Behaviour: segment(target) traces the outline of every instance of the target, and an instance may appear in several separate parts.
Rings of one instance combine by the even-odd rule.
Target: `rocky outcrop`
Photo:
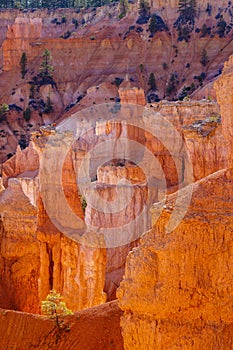
[[[156,223],[158,205],[151,209],[155,220],[153,229],[142,237],[140,246],[132,251],[127,258],[126,271],[124,279],[117,294],[120,302],[120,306],[124,311],[121,323],[125,349],[175,349],[176,347],[192,349],[231,349],[233,340],[232,335],[233,324],[232,313],[232,297],[233,293],[232,284],[232,231],[233,227],[232,214],[233,209],[232,196],[232,190],[233,170],[229,169],[220,171],[198,182],[192,186],[192,199],[185,216],[176,229],[169,233],[166,228],[175,206],[176,195],[168,196],[162,215]],[[190,188],[186,188],[178,194],[183,204]]]
[[[214,87],[215,87],[217,98],[220,108],[221,114],[223,118],[223,135],[225,142],[225,152],[228,156],[228,161],[227,165],[232,167],[232,161],[233,143],[232,139],[233,131],[233,114],[232,110],[233,88],[233,77],[232,73],[233,69],[233,56],[231,56],[229,60],[225,64],[223,72],[220,78],[216,82]]]
[[[135,87],[133,85],[128,82],[125,83],[121,84],[121,86],[119,89],[119,95],[121,103],[128,103],[140,105],[146,105],[146,101],[144,89]]]
[[[26,176],[30,177],[34,177],[38,174],[39,164],[39,159],[38,154],[33,148],[31,143],[26,149],[22,150],[21,150],[20,146],[17,147],[15,156],[12,157],[2,165],[2,176],[4,184],[7,185],[8,179],[17,177],[19,174],[23,174]]]
[[[49,318],[12,311],[0,310],[0,333],[1,341],[0,350],[14,348],[20,350],[29,350],[33,348],[37,348],[43,350],[60,350],[64,349],[91,350],[96,349],[101,350],[110,349],[123,350],[123,341],[120,328],[120,317],[122,313],[116,302],[112,302],[80,312],[68,317],[61,318],[69,331],[62,330],[59,332],[57,327],[55,321]]]
[[[36,130],[43,124],[52,123],[64,115],[64,118],[82,109],[93,105],[123,99],[121,101],[145,104],[144,90],[149,102],[159,99],[178,97],[185,86],[191,94],[193,87],[197,92],[198,99],[210,94],[213,99],[212,88],[208,88],[221,73],[224,61],[228,59],[232,52],[231,27],[231,16],[233,5],[226,1],[215,3],[202,1],[197,4],[198,15],[195,19],[195,28],[190,35],[190,41],[178,40],[178,30],[173,26],[178,17],[177,6],[178,1],[152,2],[151,12],[159,13],[169,30],[158,31],[151,36],[147,23],[140,25],[136,23],[138,18],[137,4],[131,4],[132,11],[119,22],[117,6],[113,5],[100,8],[82,10],[78,13],[64,9],[53,11],[1,11],[0,22],[0,39],[1,47],[0,64],[3,57],[0,85],[1,94],[0,103],[7,103],[21,110],[11,110],[7,115],[7,123],[3,121],[1,132],[0,153],[4,160],[15,152],[21,133],[28,141],[30,130]],[[46,84],[38,89],[37,107],[33,98],[29,98],[31,83],[38,73],[44,49],[49,48],[52,55],[52,64],[55,70],[53,76],[56,85]],[[22,80],[20,72],[20,61],[23,51],[27,56],[27,73]],[[54,111],[49,114],[44,113],[42,99],[45,103],[49,95],[53,103]],[[151,72],[155,75],[157,90],[151,93],[148,83]],[[218,31],[221,15],[226,23],[225,34],[220,37]],[[23,112],[29,105],[32,113],[30,123],[23,120]],[[174,73],[176,81],[174,89],[170,95],[166,92],[170,80]],[[206,49],[209,61],[207,67],[200,63],[202,50]],[[132,91],[125,89],[124,84],[127,80],[133,87]],[[204,25],[212,30],[210,34],[201,32]],[[65,23],[60,23],[65,15]],[[75,27],[76,19],[79,25]],[[38,108],[39,100],[42,105]]]
[[[36,208],[22,189],[22,183],[16,179],[10,179],[8,188],[0,194],[1,230],[0,240],[1,248],[1,262],[0,267],[1,285],[3,289],[0,307],[4,308],[8,308],[30,312],[38,313],[40,304],[38,294],[38,270],[40,262],[39,257],[39,244],[35,236],[37,224],[37,212]]]
[[[106,249],[82,246],[67,236],[63,235],[54,224],[46,212],[41,194],[43,181],[40,181],[43,175],[39,174],[39,179],[32,176],[32,172],[25,170],[34,168],[42,154],[47,139],[45,134],[42,141],[38,136],[38,145],[39,155],[33,147],[22,152],[19,148],[17,154],[5,167],[5,178],[17,176],[8,180],[8,188],[1,192],[0,199],[1,223],[1,235],[0,239],[1,249],[1,266],[0,273],[4,296],[1,300],[1,306],[28,312],[39,313],[41,301],[45,299],[49,291],[54,288],[63,295],[68,307],[75,311],[103,303],[107,299],[103,291],[105,282]],[[77,189],[71,154],[69,153],[64,162],[62,173],[62,183],[67,202],[82,221],[83,213]],[[55,176],[56,167],[51,172],[51,177],[46,176],[47,184],[56,185],[52,180]],[[52,206],[58,209],[59,198],[53,198]],[[42,162],[40,173],[44,170]]]
[[[220,112],[219,105],[215,102],[206,100],[196,101],[191,100],[186,102],[170,102],[162,101],[155,104],[151,104],[151,121],[156,118],[156,112],[164,119],[169,121],[171,130],[174,128],[180,133],[181,137],[184,141],[185,153],[190,160],[192,167],[192,172],[193,180],[196,181],[209,175],[220,169],[224,168],[227,164],[228,153],[224,152],[226,145],[225,137],[223,136],[222,125],[225,119],[224,115],[220,116]],[[178,179],[182,178],[182,164],[180,164],[182,151],[177,151],[176,158],[177,156],[179,166],[177,168],[174,162],[175,157],[170,154],[174,149],[173,145],[174,141],[173,137],[168,138],[168,132],[165,127],[160,133],[166,135],[168,141],[166,147],[149,133],[145,134],[147,139],[146,145],[154,154],[162,166],[167,180],[168,187],[177,185]]]
[[[171,15],[162,8],[162,1],[153,4],[167,23],[170,29],[149,37],[147,25],[138,26],[135,22],[138,14],[134,11],[119,22],[113,8],[81,11],[77,19],[85,18],[86,23],[77,30],[72,23],[73,13],[68,11],[67,24],[53,24],[55,13],[46,18],[41,11],[26,14],[18,12],[14,19],[9,21],[4,13],[4,26],[9,25],[3,40],[3,72],[0,79],[1,103],[8,98],[13,108],[4,120],[1,135],[8,142],[1,142],[1,153],[5,156],[14,149],[19,140],[19,131],[35,129],[44,123],[50,123],[64,112],[63,120],[82,109],[90,107],[87,123],[82,123],[90,138],[79,140],[63,159],[67,140],[73,136],[67,133],[68,139],[52,137],[57,134],[54,126],[49,126],[33,136],[35,150],[31,146],[23,151],[18,146],[16,156],[4,163],[2,171],[4,186],[10,185],[0,196],[1,214],[1,291],[3,306],[32,312],[39,312],[39,305],[51,288],[56,288],[64,297],[69,308],[76,310],[102,303],[107,299],[112,299],[123,275],[126,256],[131,249],[138,244],[136,231],[129,228],[124,232],[122,228],[140,214],[148,197],[145,175],[139,164],[147,147],[157,159],[160,170],[153,179],[158,187],[164,179],[169,193],[176,191],[178,184],[187,185],[189,179],[182,152],[186,146],[193,169],[193,180],[197,181],[219,170],[232,164],[231,109],[232,95],[231,60],[226,64],[223,74],[216,84],[217,97],[220,107],[212,101],[160,102],[147,105],[147,130],[131,126],[124,127],[124,123],[97,122],[94,126],[92,120],[92,108],[96,104],[113,102],[112,117],[117,116],[119,109],[129,117],[131,112],[127,104],[136,104],[139,112],[145,105],[150,73],[155,73],[159,98],[166,96],[166,87],[172,74],[177,78],[176,93],[185,85],[198,84],[202,70],[210,83],[221,73],[222,62],[232,50],[231,34],[220,37],[214,31],[211,37],[201,37],[197,30],[189,42],[177,40],[177,33],[173,26],[177,13],[177,1],[170,1]],[[103,213],[88,205],[85,213],[87,226],[94,228],[89,237],[94,243],[94,247],[81,246],[79,238],[68,234],[62,227],[82,228],[84,224],[84,215],[77,185],[76,176],[83,158],[91,147],[97,146],[100,140],[117,139],[123,136],[128,140],[123,146],[122,156],[97,168],[98,159],[88,175],[91,179],[91,191],[105,202]],[[38,72],[39,58],[45,48],[50,48],[53,57],[55,88],[48,83],[40,87],[41,98],[45,99],[50,94],[55,107],[54,115],[40,117],[37,111],[33,111],[32,124],[22,121],[22,112],[29,103],[29,82]],[[97,240],[103,237],[96,235],[100,229],[107,231],[112,228],[128,235],[131,241],[122,243],[117,236],[115,246],[108,249]],[[153,126],[159,117],[166,119],[177,130],[182,144],[175,145],[174,134],[168,134],[162,126],[159,132],[168,136],[165,145],[158,135],[153,135]],[[197,29],[205,23],[212,23],[205,8],[207,4],[204,0],[200,4],[202,11],[196,21]],[[21,79],[19,63],[23,51],[28,55],[28,71],[25,79]],[[51,147],[58,146],[60,151],[47,159],[42,154],[51,135]],[[211,62],[204,68],[200,62],[200,53],[206,47]],[[119,214],[106,212],[113,202],[123,205]],[[139,152],[131,146],[129,140],[139,143],[144,150]],[[127,181],[131,183],[134,191],[132,198],[125,189]],[[229,20],[231,5],[221,2],[228,9],[222,15]],[[126,155],[134,155],[136,161],[126,162]],[[69,29],[72,33],[68,39],[61,38]],[[60,194],[69,210],[60,205]],[[117,201],[117,189],[123,193],[121,200]],[[20,105],[21,116],[18,120],[16,110]],[[215,4],[212,9],[214,18],[218,11]],[[157,186],[152,201],[158,200]],[[56,225],[57,216],[62,220],[60,227]],[[111,19],[110,23],[103,17],[107,14]],[[146,216],[144,231],[149,223]],[[52,210],[48,213],[47,202]],[[51,166],[46,169],[44,161]],[[54,186],[52,196],[49,189]],[[147,276],[150,285],[150,271]],[[114,103],[120,99],[121,105]],[[20,294],[25,289],[25,296]],[[106,151],[105,147],[100,159]]]

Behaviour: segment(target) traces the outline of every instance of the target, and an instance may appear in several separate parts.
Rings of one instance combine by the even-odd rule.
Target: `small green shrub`
[[[24,79],[25,76],[27,71],[26,67],[27,65],[27,57],[25,52],[23,52],[23,53],[20,60],[21,74],[22,79]]]
[[[150,73],[149,79],[148,82],[149,87],[150,85],[150,90],[155,90],[157,89],[155,77],[154,73]]]
[[[23,113],[24,120],[27,122],[29,122],[31,118],[31,112],[30,107],[27,107]]]
[[[48,114],[52,112],[53,112],[54,108],[53,110],[53,103],[50,97],[50,93],[47,97],[46,104],[45,103],[44,113]]]
[[[72,21],[73,25],[74,24],[76,30],[78,27],[78,20],[73,18]]]
[[[79,195],[79,196],[81,203],[82,208],[85,215],[85,211],[87,206],[87,202],[85,198],[86,197],[84,197],[81,195]]]
[[[62,331],[66,332],[70,331],[70,325],[64,322],[63,318],[62,317],[67,315],[71,315],[74,313],[69,309],[67,308],[65,302],[62,301],[63,297],[53,289],[53,291],[52,289],[48,295],[47,294],[46,300],[42,301],[41,310],[42,310],[42,314],[50,318],[55,320],[57,329],[56,339],[56,343],[59,339]]]
[[[207,53],[206,49],[203,49],[202,53],[201,54],[201,58],[200,63],[205,67],[209,62],[208,54]]]
[[[67,308],[65,302],[62,302],[63,297],[53,289],[53,291],[52,289],[48,295],[47,294],[46,300],[42,301],[42,307],[41,305],[42,313],[42,314],[51,318],[58,318],[59,316],[70,315],[74,313],[71,310]]]
[[[67,20],[65,15],[63,15],[61,19],[61,23],[65,23],[63,24],[67,23]]]
[[[141,63],[139,66],[140,72],[142,73],[144,69],[144,65]]]

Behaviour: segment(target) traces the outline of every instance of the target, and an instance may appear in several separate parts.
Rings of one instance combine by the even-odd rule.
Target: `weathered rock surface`
[[[7,189],[0,194],[1,227],[1,278],[4,296],[1,300],[1,306],[23,311],[39,313],[41,301],[45,299],[49,291],[53,288],[62,294],[69,308],[73,310],[78,310],[105,302],[106,297],[103,291],[105,282],[106,253],[104,249],[85,247],[65,236],[56,228],[45,210],[41,195],[41,177],[39,173],[39,179],[27,176],[33,175],[27,169],[38,168],[38,161],[42,151],[41,147],[46,143],[46,135],[42,143],[38,144],[39,156],[35,149],[30,148],[24,151],[18,150],[16,156],[10,160],[5,168],[5,178],[16,176],[19,178],[12,178],[8,181],[9,185]],[[65,189],[65,198],[76,214],[80,216],[80,220],[83,219],[83,212],[77,190],[71,154],[68,154],[62,170],[62,184]],[[54,198],[52,205],[55,209],[58,208],[59,198]],[[47,177],[47,183],[54,186],[51,177]],[[51,171],[51,176],[56,176]],[[43,171],[43,162],[41,167]]]
[[[23,313],[4,310],[0,310],[0,336],[1,340],[0,349],[2,350],[14,348],[21,350],[29,350],[33,348],[44,350],[61,350],[63,349],[92,350],[96,349],[101,350],[109,349],[124,350],[120,327],[120,317],[122,313],[116,302],[111,302],[106,304],[76,313],[74,315],[63,318],[66,325],[70,328],[69,332],[61,331],[59,336],[55,321],[45,317],[32,315]]]
[[[31,143],[26,149],[22,150],[19,146],[17,147],[15,156],[11,157],[8,161],[3,164],[2,169],[2,175],[3,181],[6,185],[8,180],[8,179],[16,177],[20,174],[26,174],[24,175],[30,177],[34,177],[38,174],[39,164],[39,159],[38,154],[33,148]]]
[[[223,63],[232,53],[231,26],[231,14],[233,10],[231,3],[224,0],[217,4],[212,2],[202,1],[197,3],[197,11],[198,15],[195,19],[195,25],[188,42],[178,40],[178,35],[174,23],[178,17],[177,6],[178,0],[165,2],[151,2],[151,12],[159,14],[167,26],[169,31],[156,32],[153,37],[149,37],[148,23],[140,25],[136,23],[138,17],[137,4],[131,4],[130,13],[119,22],[116,6],[107,6],[93,10],[88,9],[75,13],[71,10],[60,9],[54,12],[41,10],[24,13],[20,11],[2,11],[0,18],[0,37],[1,49],[0,62],[4,69],[1,74],[0,85],[1,96],[0,103],[5,102],[23,108],[17,114],[18,118],[10,118],[8,113],[8,124],[3,122],[3,137],[0,144],[0,155],[5,159],[8,154],[15,152],[20,136],[14,133],[29,135],[30,130],[38,129],[40,124],[53,122],[64,115],[65,111],[69,115],[97,103],[103,103],[119,99],[119,93],[124,101],[132,100],[140,104],[145,104],[142,90],[150,94],[148,80],[151,72],[155,74],[157,89],[152,95],[156,98],[172,98],[179,95],[184,86],[189,87],[194,84],[196,90],[200,91],[199,97],[215,96],[211,89],[206,88],[221,74]],[[52,64],[55,69],[53,78],[56,83],[53,87],[49,84],[40,87],[38,100],[42,99],[45,103],[47,98],[50,93],[54,106],[54,112],[46,114],[33,109],[33,104],[29,97],[30,83],[38,72],[42,54],[45,48],[50,49],[52,56]],[[118,93],[116,86],[123,79],[128,79],[133,84],[135,93],[132,97],[123,88]],[[27,73],[24,79],[21,79],[20,68],[20,58],[24,51],[28,57]],[[177,76],[176,86],[170,97],[166,93],[166,88],[173,73]],[[27,107],[31,102],[32,116],[29,124],[23,120],[23,112]],[[221,38],[218,32],[219,24],[221,15],[226,24],[226,29]],[[200,63],[203,49],[207,51],[209,62],[205,67]],[[202,31],[203,25],[210,29],[212,33],[203,35]],[[66,23],[61,24],[62,15],[66,15]],[[76,28],[72,20],[77,20],[80,25]],[[66,39],[62,38],[68,31],[71,35]],[[200,75],[205,76],[204,81],[200,82]],[[107,84],[106,88],[101,88],[103,82]],[[208,2],[211,6],[211,16],[209,12]],[[163,68],[166,63],[167,69]]]
[[[232,108],[233,86],[233,77],[232,73],[233,69],[233,56],[231,56],[229,60],[225,63],[223,72],[220,78],[216,82],[214,86],[216,91],[217,99],[220,106],[221,115],[223,116],[223,134],[225,141],[225,152],[228,156],[228,160],[227,165],[232,166],[233,145],[233,141],[232,137],[233,133],[233,112]]]
[[[126,271],[125,276],[117,295],[120,301],[120,307],[125,311],[121,323],[123,333],[125,349],[174,349],[178,348],[197,349],[231,349],[233,343],[232,332],[233,327],[232,310],[232,298],[233,294],[232,283],[232,235],[233,223],[232,218],[233,204],[232,200],[233,196],[232,190],[233,170],[229,169],[220,171],[200,181],[193,185],[193,195],[185,217],[177,228],[170,233],[166,233],[166,226],[175,206],[176,195],[168,196],[163,214],[151,231],[142,238],[140,246],[132,251],[127,258]],[[187,189],[179,195],[184,203]],[[153,207],[152,213],[156,215],[157,207]]]
[[[178,74],[177,94],[185,84],[198,83],[193,77],[204,70],[210,87],[199,93],[216,97],[212,90],[212,84],[221,71],[223,62],[232,52],[231,32],[221,38],[213,30],[212,37],[200,37],[197,30],[188,43],[178,41],[173,24],[177,16],[177,1],[170,1],[171,12],[161,8],[164,4],[160,2],[153,3],[154,8],[160,7],[159,13],[169,26],[170,32],[159,32],[150,39],[146,25],[129,30],[130,25],[135,25],[136,11],[118,22],[113,8],[97,9],[96,17],[88,10],[78,16],[79,21],[85,16],[86,25],[76,31],[71,23],[74,14],[68,11],[68,24],[63,26],[51,24],[54,14],[45,19],[42,10],[26,15],[18,12],[14,20],[8,18],[5,12],[2,34],[3,72],[0,79],[1,102],[9,102],[25,109],[29,102],[27,80],[37,73],[40,55],[47,46],[51,51],[55,70],[54,76],[57,86],[45,85],[39,89],[43,101],[50,94],[55,107],[54,114],[41,116],[33,110],[32,126],[23,122],[12,109],[3,123],[1,146],[1,156],[13,152],[19,140],[19,134],[58,119],[65,110],[62,121],[81,109],[106,102],[121,101],[123,110],[128,114],[127,103],[136,103],[139,109],[145,105],[150,72],[155,73],[160,98],[164,97],[167,84],[172,73]],[[66,202],[81,221],[84,217],[76,181],[76,173],[86,152],[100,140],[124,135],[148,148],[159,161],[165,176],[168,192],[175,192],[180,178],[185,180],[186,170],[179,148],[175,149],[176,169],[174,159],[164,145],[151,132],[112,123],[91,125],[91,116],[84,128],[92,127],[89,143],[82,140],[67,154],[61,171],[57,157],[49,159],[52,171],[42,173],[48,185],[57,187],[51,198],[46,188],[41,194],[42,154],[48,139],[55,131],[55,127],[44,128],[43,135],[34,134],[34,144],[40,156],[31,146],[23,151],[18,147],[16,155],[3,165],[3,183],[10,186],[0,194],[1,227],[0,288],[0,307],[39,313],[40,304],[52,287],[63,295],[68,307],[75,310],[93,306],[115,298],[115,292],[122,278],[126,257],[129,251],[138,244],[131,231],[131,241],[123,246],[110,249],[82,246],[71,237],[65,235],[54,225],[53,216],[47,213],[45,199],[49,199],[52,210],[69,223],[73,224],[59,205],[60,185]],[[232,212],[231,191],[232,172],[228,170],[214,175],[194,185],[194,196],[185,218],[177,229],[169,235],[164,234],[165,222],[170,215],[169,210],[165,211],[154,229],[143,237],[141,246],[130,253],[125,278],[119,292],[121,306],[125,313],[122,320],[125,349],[163,349],[183,347],[198,349],[214,348],[232,349],[232,320],[230,312],[232,292],[231,249]],[[215,102],[207,101],[168,102],[152,103],[146,106],[151,113],[150,127],[155,123],[155,112],[168,120],[178,131],[187,148],[193,168],[193,179],[197,181],[223,168],[232,166],[232,57],[225,66],[222,76],[215,85],[220,108]],[[135,164],[118,164],[122,159],[114,159],[111,165],[107,164],[97,169],[91,176],[94,183],[92,190],[105,200],[105,210],[116,198],[116,184],[124,178],[133,183],[135,192],[131,202],[120,214],[101,213],[87,205],[86,222],[98,232],[98,228],[119,228],[133,219],[140,213],[147,198],[144,173]],[[196,21],[196,30],[206,23],[214,27],[217,23],[214,18],[218,11],[216,3],[212,9],[213,19],[209,18],[206,9],[207,4],[203,0],[199,17]],[[28,72],[25,80],[20,78],[19,61],[24,50],[28,57]],[[206,47],[211,62],[204,68],[200,62],[201,52]],[[230,23],[230,4],[221,2],[227,9],[222,15]],[[70,28],[73,33],[69,39],[60,38]],[[167,209],[174,205],[174,196],[167,199]],[[174,142],[171,138],[167,145],[174,150]],[[163,174],[159,171],[156,180],[160,183]],[[126,191],[120,202],[128,202]],[[109,12],[112,17],[110,24],[107,19]],[[100,349],[102,345],[95,344],[93,348]],[[168,69],[163,69],[164,63],[168,63]],[[58,172],[62,173],[61,179],[56,177]],[[60,143],[61,154],[65,145]],[[118,86],[122,78],[127,80]],[[39,168],[39,183],[37,178]]]
[[[40,305],[38,295],[38,268],[40,263],[39,258],[39,244],[35,236],[37,224],[37,214],[36,207],[31,203],[29,198],[25,194],[22,188],[22,184],[16,179],[10,179],[8,188],[0,194],[1,230],[0,242],[1,246],[1,262],[0,266],[1,284],[3,288],[0,304],[1,308],[8,308],[30,312],[38,313]]]

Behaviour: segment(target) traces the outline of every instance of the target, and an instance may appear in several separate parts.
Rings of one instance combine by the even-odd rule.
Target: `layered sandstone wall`
[[[151,72],[155,74],[157,89],[152,95],[154,99],[172,98],[179,95],[184,86],[189,87],[194,83],[198,98],[211,96],[216,97],[212,89],[205,88],[206,84],[211,85],[221,72],[223,63],[232,54],[231,21],[232,5],[224,0],[219,4],[209,2],[213,9],[210,16],[206,10],[206,2],[198,2],[198,15],[195,21],[195,26],[188,42],[178,40],[178,33],[173,23],[178,19],[177,2],[168,2],[155,2],[150,14],[155,11],[161,16],[169,30],[160,32],[151,37],[148,28],[148,23],[141,25],[137,24],[138,14],[136,3],[132,5],[132,11],[123,19],[119,20],[116,6],[104,6],[95,10],[85,9],[77,13],[71,10],[62,9],[54,11],[41,10],[24,12],[20,11],[1,11],[0,18],[0,38],[3,61],[0,83],[1,96],[0,103],[6,102],[23,109],[19,112],[12,110],[7,115],[7,121],[3,123],[1,131],[0,154],[4,160],[15,152],[21,133],[28,141],[30,130],[37,130],[41,125],[54,122],[62,116],[67,117],[81,109],[96,104],[119,100],[119,93],[124,101],[128,102],[133,97],[135,102],[143,105],[145,101],[141,88],[145,90],[145,95],[150,95],[148,80]],[[34,112],[34,102],[29,98],[32,79],[38,74],[43,52],[45,48],[49,49],[52,55],[52,64],[55,69],[53,77],[56,83],[56,87],[49,84],[40,87],[36,101],[45,101],[49,95],[54,105],[54,111],[48,115],[38,105]],[[122,90],[118,92],[116,85],[120,82],[117,78],[131,81],[134,88],[133,92]],[[24,51],[28,59],[26,76],[22,80],[20,72],[20,59]],[[166,92],[166,88],[173,73],[177,78],[177,86],[169,97]],[[217,33],[221,16],[226,22],[226,33],[222,37]],[[23,118],[23,112],[30,104],[32,112],[30,123],[25,122]],[[205,67],[200,63],[202,50],[206,49],[209,61]],[[212,29],[210,35],[202,35],[203,24]],[[206,75],[202,85],[198,80],[201,74]],[[62,38],[68,32],[72,33],[68,39]],[[66,23],[61,23],[62,16],[66,16]],[[76,29],[73,20],[77,20],[79,24]]]
[[[232,233],[233,223],[232,219],[233,203],[232,182],[233,178],[232,159],[232,85],[231,77],[232,65],[231,59],[225,65],[224,72],[215,85],[221,116],[221,126],[213,129],[213,118],[209,125],[198,126],[199,122],[191,117],[188,124],[181,117],[185,140],[192,158],[194,173],[197,179],[207,168],[210,173],[215,169],[218,171],[172,195],[168,195],[165,203],[157,203],[152,207],[153,225],[152,230],[145,234],[141,240],[139,246],[128,255],[125,275],[117,294],[120,302],[120,306],[124,312],[121,323],[125,349],[174,349],[178,348],[197,349],[231,349],[233,344],[232,331],[233,327],[232,308]],[[167,105],[167,115],[171,115],[172,107]],[[186,211],[185,216],[181,219],[184,207]],[[173,222],[172,231],[168,224]],[[219,170],[228,166],[232,168]],[[186,107],[183,102],[181,109]],[[211,162],[215,157],[216,163]],[[179,224],[174,226],[174,222]]]
[[[40,304],[38,293],[38,270],[40,262],[39,257],[39,244],[36,238],[37,220],[37,212],[36,208],[31,202],[23,190],[21,182],[16,179],[9,180],[9,187],[0,194],[1,228],[1,234],[0,238],[1,250],[1,262],[0,266],[1,284],[3,287],[1,302],[1,308],[8,308],[30,312],[38,313]]]
[[[168,234],[166,227],[176,205],[176,195],[168,196],[162,216],[157,222],[157,206],[152,209],[155,220],[153,229],[142,238],[140,246],[132,251],[127,258],[126,271],[125,276],[117,295],[124,313],[121,322],[125,349],[174,349],[178,347],[190,349],[231,349],[233,343],[232,332],[233,323],[232,314],[232,233],[233,224],[232,217],[233,206],[232,199],[232,187],[233,171],[231,169],[218,172],[202,180],[179,194],[181,202],[185,203],[188,189],[193,191],[191,202],[187,209],[185,217],[177,228]]]
[[[89,145],[81,139],[67,153],[67,147],[71,134],[67,132],[67,140],[64,134],[57,133],[54,126],[41,128],[41,132],[33,135],[34,149],[30,147],[24,151],[18,149],[17,155],[4,165],[4,179],[18,176],[20,191],[32,205],[35,211],[36,227],[31,231],[32,237],[36,236],[37,251],[35,255],[37,259],[35,278],[38,282],[35,293],[38,299],[37,306],[44,299],[51,288],[55,288],[64,296],[68,306],[74,310],[104,302],[106,298],[103,289],[107,294],[107,298],[112,299],[124,273],[124,266],[127,254],[137,243],[138,236],[133,232],[128,232],[126,236],[130,238],[122,247],[117,247],[122,244],[118,237],[113,247],[106,250],[98,247],[94,249],[79,245],[79,241],[71,240],[72,236],[64,236],[59,226],[54,225],[56,216],[67,228],[76,224],[76,218],[84,219],[76,181],[82,161],[88,149],[96,146],[104,140],[114,140],[116,147],[119,137],[127,138],[128,142],[120,158],[104,166],[97,168],[97,181],[93,182],[90,190],[93,196],[98,196],[104,200],[105,206],[103,211],[99,211],[88,205],[86,209],[86,223],[96,230],[114,228],[116,233],[139,216],[147,201],[147,188],[144,169],[124,161],[124,157],[137,155],[137,162],[143,158],[143,152],[136,152],[135,145],[129,142],[133,140],[143,146],[144,152],[146,148],[152,151],[163,167],[168,187],[178,185],[177,172],[181,179],[185,172],[182,161],[178,162],[179,167],[175,169],[173,160],[168,150],[175,149],[173,138],[167,148],[147,131],[131,125],[124,126],[124,123],[99,123],[96,127],[89,125],[90,120],[85,128],[91,131],[87,138]],[[203,121],[219,114],[219,108],[216,103],[207,101],[197,102],[188,101],[184,103],[172,103],[162,102],[148,107],[150,122],[153,123],[157,113],[168,120],[172,126],[179,131],[181,136],[187,144],[192,160],[197,157],[198,161],[193,161],[194,179],[197,180],[222,167],[225,161],[224,157],[218,157],[221,152],[221,144],[217,142],[217,137],[221,131],[221,125],[215,121],[207,122],[203,130],[195,129],[190,127],[197,121]],[[109,203],[115,202],[123,204],[123,210],[119,213],[108,213]],[[119,184],[122,180],[131,182],[134,193],[132,199],[124,189],[124,183],[120,189]],[[75,216],[70,217],[61,205],[62,197]],[[37,188],[37,180],[33,180],[34,171],[38,166],[40,157],[39,176],[39,192]],[[122,104],[122,113],[128,115],[130,111],[127,105]],[[164,175],[156,172],[158,184],[162,180]],[[16,308],[25,310],[16,297]],[[110,160],[105,153],[104,158],[95,159],[96,165],[102,159]],[[47,153],[49,144],[56,153]],[[11,235],[10,229],[5,228],[4,235]],[[118,190],[123,190],[123,195],[120,202]],[[148,229],[148,217],[146,217],[144,230]],[[178,146],[176,156],[179,157],[181,150]],[[137,106],[136,111],[143,110],[143,106]],[[157,201],[157,191],[152,201]],[[24,228],[24,218],[19,216]],[[13,279],[18,276],[12,273]],[[111,160],[115,156],[111,153]],[[50,202],[50,207],[46,206]]]

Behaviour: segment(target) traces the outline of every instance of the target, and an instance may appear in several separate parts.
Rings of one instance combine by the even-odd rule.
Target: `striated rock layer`
[[[1,338],[0,349],[3,350],[13,348],[19,350],[29,350],[33,348],[43,350],[61,350],[65,349],[70,350],[74,349],[79,350],[92,350],[96,349],[101,350],[109,349],[124,350],[120,327],[120,317],[122,313],[116,302],[113,302],[86,310],[80,312],[62,319],[69,331],[62,330],[58,331],[55,321],[48,318],[23,313],[4,310],[0,310],[0,340]]]
[[[223,63],[232,53],[232,19],[233,5],[227,0],[216,2],[203,0],[197,3],[197,15],[188,41],[178,39],[179,32],[173,24],[179,19],[178,1],[151,1],[151,16],[155,13],[160,16],[168,29],[151,34],[149,28],[149,22],[142,24],[137,23],[139,15],[137,3],[131,4],[129,13],[119,21],[117,4],[93,9],[82,9],[77,13],[70,9],[61,9],[54,11],[40,10],[23,12],[18,10],[0,12],[0,102],[12,105],[7,117],[2,123],[0,142],[0,158],[6,159],[14,153],[19,142],[29,138],[30,131],[37,130],[43,124],[53,123],[65,114],[65,117],[94,104],[121,100],[128,102],[129,98],[144,106],[146,100],[142,88],[148,101],[156,101],[165,98],[171,99],[179,97],[184,87],[191,94],[194,89],[198,98],[209,97],[216,98],[211,85],[222,72]],[[51,52],[52,58],[51,63],[54,68],[53,81],[38,82],[36,77],[39,72],[43,53],[46,48]],[[27,72],[23,80],[20,71],[20,60],[24,51],[27,56]],[[47,114],[42,104],[47,102],[48,95],[53,103],[54,112]],[[151,72],[155,75],[157,89],[153,92],[148,84]],[[168,95],[167,88],[173,75],[177,78],[173,91]],[[23,112],[29,105],[31,110],[30,123],[23,118]],[[205,48],[208,58],[208,64],[204,67],[201,62],[201,55]],[[133,91],[125,91],[124,84],[127,80],[134,84]],[[36,86],[34,93],[30,92],[33,81]],[[64,15],[67,23],[60,23]],[[220,29],[225,29],[222,35]],[[78,27],[74,26],[78,21]],[[183,31],[187,30],[185,25]]]
[[[4,167],[4,175],[6,180],[10,176],[19,176],[15,178],[11,178],[8,182],[8,188],[0,193],[1,229],[0,241],[1,249],[1,258],[0,271],[2,291],[3,296],[0,301],[0,307],[30,312],[39,313],[41,301],[45,299],[49,291],[54,288],[63,295],[68,307],[75,311],[103,303],[106,299],[104,291],[106,258],[105,249],[82,246],[68,237],[64,236],[54,225],[46,212],[41,194],[41,183],[37,177],[33,178],[31,172],[25,169],[30,169],[30,165],[26,166],[24,161],[20,162],[21,169],[16,168],[19,160],[27,159],[28,153],[33,154],[31,167],[35,166],[34,158],[38,166],[38,154],[34,149],[30,152],[24,152],[19,151],[12,161]],[[63,179],[62,184],[65,189],[65,194],[67,202],[82,220],[83,212],[77,190],[72,161],[68,154],[63,167]],[[54,210],[58,210],[59,199],[55,190],[52,205]],[[46,177],[49,185],[56,186],[52,180],[55,174],[52,170],[50,176]],[[42,144],[47,141],[45,135]],[[38,144],[37,150],[41,149]]]
[[[195,122],[193,116],[198,110],[194,107],[189,126],[182,117],[185,108],[185,103],[180,106],[166,105],[157,105],[161,113],[167,115],[180,130],[181,122],[184,136],[192,160],[195,180],[203,178],[192,185],[185,187],[180,191],[166,197],[166,203],[156,203],[152,208],[153,228],[143,236],[138,248],[134,248],[132,252],[128,255],[125,275],[117,294],[124,314],[121,320],[122,331],[125,350],[134,349],[152,350],[157,349],[231,349],[233,345],[233,325],[232,310],[233,302],[232,274],[233,263],[232,259],[233,201],[233,192],[232,183],[233,179],[232,158],[232,128],[231,59],[225,66],[223,74],[215,85],[216,92],[221,112],[221,126],[213,127],[216,120],[216,115],[209,115],[209,120],[201,118]],[[179,225],[169,229],[174,212]],[[179,216],[186,207],[186,213],[184,218],[180,221]],[[214,153],[215,163],[211,161]],[[224,170],[218,170],[225,167],[231,167]],[[189,195],[193,195],[189,203]],[[180,116],[177,120],[176,114]],[[205,122],[200,123],[201,119]]]
[[[233,169],[220,171],[208,177],[185,189],[179,193],[180,205],[184,205],[188,191],[193,190],[191,202],[187,209],[185,217],[176,229],[169,233],[165,230],[175,206],[176,195],[168,196],[164,210],[158,222],[154,222],[154,226],[152,230],[145,234],[139,247],[134,249],[127,258],[126,271],[124,279],[117,294],[124,314],[121,320],[122,331],[125,350],[134,349],[152,350],[157,349],[232,349],[233,343],[233,328],[232,305],[233,289],[232,281],[233,269],[232,252],[233,242],[232,238],[233,222],[232,218],[233,210],[233,190],[232,186],[233,176]],[[159,207],[154,205],[152,212],[155,219]]]

